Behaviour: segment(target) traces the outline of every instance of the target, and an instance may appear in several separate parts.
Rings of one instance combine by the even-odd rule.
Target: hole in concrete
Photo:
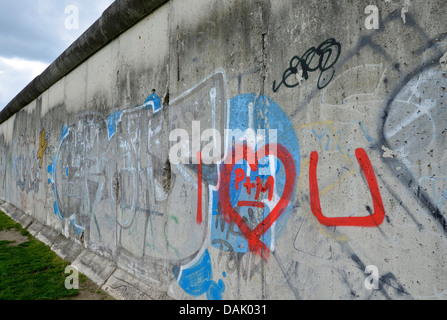
[[[119,204],[121,200],[121,192],[120,185],[121,177],[119,173],[117,172],[115,172],[113,179],[113,194],[115,201],[116,204]]]
[[[169,159],[170,158],[168,158],[165,163],[163,169],[163,188],[165,192],[169,192],[171,185],[171,165]]]

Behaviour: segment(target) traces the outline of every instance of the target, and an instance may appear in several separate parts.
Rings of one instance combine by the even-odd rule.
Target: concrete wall
[[[444,298],[447,287],[445,252],[447,188],[446,130],[447,38],[445,19],[447,3],[441,0],[369,1],[170,0],[111,40],[0,125],[0,197],[117,268],[124,274],[174,299],[422,299]],[[369,5],[378,6],[378,29],[367,29],[375,13],[364,9]],[[235,152],[241,139],[246,141],[245,154]],[[117,1],[114,6],[125,13],[124,1]],[[247,165],[248,158],[256,154],[258,160]],[[94,264],[94,257],[83,264]]]

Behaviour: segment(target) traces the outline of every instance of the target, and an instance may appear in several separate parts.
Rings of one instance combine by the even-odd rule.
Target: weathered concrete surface
[[[378,29],[368,29],[375,17],[366,1],[171,0],[165,3],[148,1],[150,15],[115,32],[71,70],[24,105],[15,99],[21,109],[0,125],[0,197],[27,214],[16,217],[72,261],[86,269],[107,291],[124,298],[115,288],[124,288],[128,298],[187,299],[425,299],[444,298],[446,288],[446,143],[447,121],[445,92],[447,87],[445,1],[387,1],[378,3]],[[138,2],[117,0],[113,10],[117,14]],[[236,163],[232,163],[233,142],[246,141],[246,153],[234,151]],[[246,160],[255,153],[259,163],[248,166]],[[76,255],[70,254],[70,244],[75,246]],[[78,44],[90,42],[85,36]],[[107,267],[98,267],[105,258]]]

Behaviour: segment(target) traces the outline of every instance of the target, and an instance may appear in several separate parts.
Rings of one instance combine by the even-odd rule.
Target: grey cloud
[[[77,38],[90,26],[114,0],[9,0],[0,0],[0,58],[20,58],[28,61],[41,62],[47,65],[51,64]],[[0,67],[0,110],[32,80],[32,70],[18,70],[2,63]],[[71,14],[65,12],[66,6],[75,6],[79,11],[79,29],[71,30],[66,28],[65,21]],[[28,69],[30,64],[23,63]]]
[[[1,0],[0,21],[0,56],[9,58],[17,57],[49,63],[53,61],[79,36],[98,18],[102,12],[112,1],[62,0],[19,0],[11,1]],[[69,30],[65,28],[65,20],[67,16],[64,9],[70,5],[75,5],[79,10],[79,30]],[[97,6],[102,4],[102,8]]]

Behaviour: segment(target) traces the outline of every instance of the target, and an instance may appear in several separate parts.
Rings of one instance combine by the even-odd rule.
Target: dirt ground
[[[20,244],[28,241],[28,237],[27,236],[23,236],[20,232],[14,229],[10,229],[12,230],[4,230],[0,231],[0,241],[14,241],[8,245],[10,246],[16,246]]]
[[[79,284],[79,293],[77,296],[66,299],[64,300],[113,300],[113,298],[105,292],[101,290],[99,286],[95,283],[89,279],[85,280],[87,281],[81,282]]]
[[[105,292],[101,291],[99,286],[89,279],[87,278],[85,281],[79,282],[79,294],[76,296],[64,300],[113,300],[113,298]],[[28,237],[23,235],[18,231],[14,229],[10,230],[4,230],[0,231],[0,241],[14,241],[8,245],[11,246],[16,246],[20,244],[28,241]]]

